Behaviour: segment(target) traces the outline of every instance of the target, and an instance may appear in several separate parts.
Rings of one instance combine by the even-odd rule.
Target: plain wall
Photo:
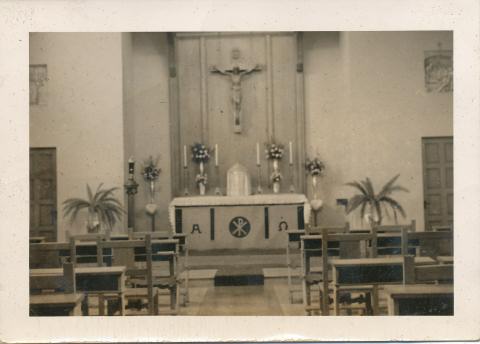
[[[137,194],[135,198],[135,231],[147,231],[151,229],[151,217],[146,214],[145,207],[150,201],[149,185],[145,182],[141,172],[145,161],[151,156],[158,159],[158,166],[161,170],[161,174],[155,184],[155,203],[159,206],[155,218],[155,230],[169,230],[168,205],[171,200],[171,191],[169,117],[169,84],[167,38],[166,33],[133,33],[126,37],[126,45],[131,47],[125,50],[127,57],[123,60],[130,65],[124,67],[131,83],[124,88],[125,106],[126,110],[125,115],[126,150],[125,169],[126,169],[128,157],[132,155],[136,162],[135,167],[135,179],[139,185]]]
[[[424,64],[425,51],[438,49],[438,42],[443,49],[453,49],[453,37],[451,32],[328,32],[323,33],[306,33],[304,39],[305,61],[305,88],[307,156],[319,155],[326,165],[326,174],[321,180],[320,194],[325,204],[320,216],[321,224],[339,224],[347,220],[355,227],[363,226],[358,216],[359,210],[346,217],[343,206],[336,206],[336,199],[350,197],[356,192],[344,183],[369,177],[378,191],[390,178],[400,173],[398,183],[409,189],[409,193],[398,193],[394,194],[406,210],[407,219],[400,222],[416,219],[418,231],[424,229],[421,139],[425,137],[453,135],[453,93],[428,93],[425,88],[424,73]],[[394,220],[385,219],[385,223],[390,223]]]
[[[122,76],[121,33],[31,33],[30,38],[30,64],[47,64],[48,72],[48,92],[44,105],[30,105],[30,147],[56,147],[57,155],[57,172],[58,240],[63,240],[66,228],[73,233],[86,233],[85,223],[86,217],[82,216],[71,227],[63,217],[62,204],[67,198],[76,197],[87,198],[86,183],[95,189],[100,182],[106,187],[119,187],[116,196],[123,202],[123,188],[124,174],[123,161]],[[122,231],[124,227],[122,222],[116,226],[115,231]]]

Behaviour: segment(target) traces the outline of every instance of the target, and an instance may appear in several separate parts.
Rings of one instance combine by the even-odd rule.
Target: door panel
[[[57,220],[57,204],[56,199],[57,195],[56,188],[56,152],[55,148],[32,148],[30,151],[30,236],[45,236],[47,241],[55,241],[57,236],[57,230],[56,226]]]
[[[435,138],[422,138],[423,166],[424,201],[425,207],[425,226],[426,230],[431,230],[432,225],[436,226],[453,224],[453,186],[454,182],[453,161],[453,137],[439,137]]]

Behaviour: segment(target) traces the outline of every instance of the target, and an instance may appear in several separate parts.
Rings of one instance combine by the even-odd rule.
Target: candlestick
[[[219,172],[219,168],[218,163],[215,167],[215,171],[217,178],[217,186],[215,188],[215,195],[222,195],[221,192],[220,186],[221,184],[221,180]]]
[[[293,165],[293,154],[292,143],[290,140],[289,145],[289,164],[292,165]]]
[[[290,180],[291,182],[289,191],[292,193],[296,192],[295,191],[294,181],[293,168],[293,164],[291,164],[289,165],[290,169]]]
[[[184,167],[184,181],[183,179],[184,187],[184,194],[185,196],[189,195],[188,185],[189,183],[189,174],[188,165],[185,164]]]
[[[128,165],[129,179],[133,179],[134,173],[134,166],[135,162],[132,156],[131,155],[128,161]]]
[[[257,164],[257,172],[258,176],[256,177],[258,178],[257,185],[257,194],[262,194],[263,192],[261,185],[261,168],[260,164]],[[257,147],[258,149],[258,146]]]
[[[185,144],[184,146],[184,155],[183,153],[184,157],[184,168],[187,168],[187,148]]]
[[[260,166],[260,151],[259,144],[257,141],[256,146],[256,162],[257,166]]]
[[[215,144],[215,167],[218,167],[219,163],[218,148],[218,144]]]

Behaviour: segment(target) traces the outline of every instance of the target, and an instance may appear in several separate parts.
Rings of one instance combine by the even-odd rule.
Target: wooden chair
[[[59,277],[46,275],[44,276],[30,276],[30,316],[80,315],[81,315],[81,306],[84,299],[84,294],[76,292],[74,264],[66,263],[63,266],[63,275]]]
[[[332,235],[329,228],[322,228],[321,234],[305,235],[301,236],[302,272],[302,280],[303,300],[306,312],[309,316],[313,310],[320,309],[323,315],[328,315],[330,301],[329,296],[329,282],[331,278],[328,273],[329,269],[328,261],[330,257],[339,257],[343,256],[342,247],[344,243],[358,243],[362,240],[372,239],[370,234],[354,234],[344,231],[340,231],[334,227]],[[320,308],[311,307],[311,285],[319,285],[319,294]],[[320,257],[322,262],[317,272],[311,268],[311,259],[315,257]]]
[[[136,232],[129,230],[129,237],[133,239],[143,239],[147,234],[151,236],[152,239],[157,239],[164,240],[173,239],[178,241],[178,253],[177,274],[179,291],[179,295],[182,296],[182,305],[186,306],[189,301],[189,281],[190,277],[189,256],[189,248],[187,235],[183,233],[172,233],[169,231],[147,232]]]
[[[311,235],[320,234],[325,227],[329,232],[336,233],[349,233],[350,226],[347,221],[344,226],[324,226],[326,227],[319,226],[313,227],[308,225],[306,230],[301,229],[295,230],[288,230],[287,234],[286,257],[287,279],[289,294],[289,299],[290,303],[293,303],[294,294],[299,290],[294,289],[294,283],[293,272],[297,267],[303,272],[303,260],[300,252],[296,256],[296,251],[300,250],[301,242],[300,237],[306,234]],[[302,274],[300,274],[300,280],[302,280]],[[305,296],[303,292],[302,299]],[[302,288],[303,291],[306,288]]]
[[[71,236],[67,234],[67,238],[69,239],[69,252],[59,252],[63,259],[67,259],[76,266],[112,266],[112,259],[113,257],[112,248],[107,246],[106,241],[108,237],[104,234],[91,234],[75,235]],[[113,310],[112,301],[119,305],[120,315],[123,315],[125,298],[121,292],[113,291],[106,291],[104,292],[88,292],[87,297],[88,298],[92,296],[98,298],[98,315],[102,316],[105,315],[105,303],[107,303],[107,315],[113,314]]]
[[[114,257],[113,261],[116,266],[118,264],[127,266],[127,272],[129,288],[126,289],[124,296],[126,300],[133,300],[146,299],[148,304],[148,312],[150,315],[155,314],[159,314],[159,289],[168,289],[170,294],[170,314],[176,314],[178,310],[178,292],[177,271],[176,267],[178,252],[178,241],[173,239],[159,240],[152,240],[150,234],[147,234],[143,240],[139,239],[124,241],[109,241],[104,244],[114,249]],[[155,263],[168,263],[168,267],[167,271],[154,268]]]

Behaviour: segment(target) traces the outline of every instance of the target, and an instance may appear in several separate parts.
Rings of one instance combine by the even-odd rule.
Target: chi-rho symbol
[[[235,237],[240,238],[242,238],[248,235],[250,231],[251,227],[249,222],[246,218],[242,217],[235,217],[230,221],[229,228],[230,233]]]

